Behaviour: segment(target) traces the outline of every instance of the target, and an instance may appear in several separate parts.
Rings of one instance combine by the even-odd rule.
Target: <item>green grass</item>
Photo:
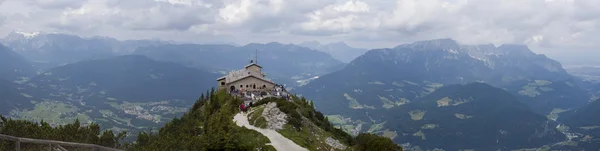
[[[358,103],[358,101],[350,96],[349,94],[345,93],[344,92],[344,96],[349,102],[349,108],[356,109],[361,109],[365,107],[363,106],[362,105]]]
[[[419,131],[415,133],[414,132],[413,136],[420,137],[421,137],[422,140],[426,140],[425,132],[424,134],[422,131]]]
[[[558,119],[560,113],[567,111],[568,110],[566,110],[559,108],[555,108],[551,111],[552,112],[545,116],[549,119],[555,121]]]
[[[384,128],[384,126],[386,122],[384,122],[380,123],[371,125],[369,129],[368,128],[367,133],[372,133],[377,132]]]
[[[259,116],[261,117],[258,117],[254,123],[254,126],[261,128],[267,128],[268,126],[268,124],[266,120],[263,116]]]
[[[265,144],[271,143],[271,142],[267,137],[256,131],[248,129],[244,127],[241,127],[241,132],[237,133],[241,141],[237,142],[241,144],[241,146],[261,146]],[[262,150],[267,151],[275,151],[275,148],[272,146],[266,146],[266,148],[262,148]]]
[[[439,105],[436,107],[440,107],[449,106],[452,101],[453,100],[448,97],[445,97],[437,101],[437,105]]]
[[[375,81],[373,82],[368,82],[368,84],[375,85],[385,85],[385,84],[379,81]]]
[[[414,82],[409,81],[405,80],[402,81],[408,84],[416,86],[420,86],[420,85]]]
[[[36,104],[32,110],[24,110],[19,113],[18,116],[19,119],[24,119],[28,120],[37,121],[43,120],[50,123],[61,124],[65,124],[73,122],[75,119],[79,119],[81,123],[88,123],[91,121],[89,116],[85,114],[81,113],[77,113],[79,109],[77,109],[71,105],[59,102],[48,101],[44,101]],[[76,116],[65,116],[67,115],[71,115],[73,114]]]
[[[535,89],[537,89],[537,87],[536,86],[528,85],[525,86],[524,85],[521,91],[519,91],[519,94],[531,97],[535,97],[541,95],[541,93]]]
[[[381,136],[387,137],[391,139],[394,139],[397,135],[398,134],[394,131],[392,131],[388,129],[387,129],[383,131],[383,135]]]
[[[549,92],[555,90],[553,88],[547,87],[539,87],[539,91],[540,90],[544,92]]]
[[[534,80],[534,83],[531,83],[536,85],[539,86],[543,86],[551,84],[552,82],[545,80]]]
[[[348,124],[346,125],[342,125],[342,130],[346,131],[347,132],[352,131],[355,127],[355,125]]]
[[[402,83],[399,83],[395,81],[391,84],[398,87],[403,87],[406,86]]]
[[[95,118],[95,122],[96,121],[109,122],[109,120],[102,118]]]
[[[426,84],[424,88],[423,86],[424,92],[421,93],[425,95],[433,93],[436,90],[444,86],[443,84],[430,82],[428,81],[424,81],[425,85]]]
[[[335,125],[341,125],[346,124],[346,121],[344,121],[342,116],[340,115],[328,115],[326,116],[331,123]]]
[[[277,131],[285,137],[291,140],[295,143],[309,150],[330,150],[331,146],[327,145],[325,141],[327,137],[331,137],[331,134],[330,134],[319,128],[315,127],[311,128],[305,125],[302,127],[300,131],[296,131],[291,125],[287,124],[285,124],[284,129]],[[311,129],[316,131],[312,132],[311,133]]]
[[[291,140],[295,143],[305,148],[309,148],[310,144],[310,142],[306,141],[313,135],[307,130],[309,129],[304,128],[300,131],[296,131],[291,125],[287,124],[285,124],[283,129],[278,131],[280,134],[287,138]]]
[[[534,80],[534,81],[527,84],[528,85],[523,86],[521,91],[519,91],[519,94],[531,97],[535,97],[541,95],[541,93],[540,91],[546,92],[553,91],[553,89],[548,87],[544,87],[542,86],[546,86],[552,83],[552,82],[544,80]]]
[[[382,97],[378,95],[379,98],[383,104],[382,107],[387,109],[392,108],[395,106],[394,102],[391,101],[385,97]]]
[[[22,96],[28,98],[32,98],[34,97],[30,95],[25,93],[21,93]]]
[[[36,85],[37,84],[31,83],[26,84],[31,87],[35,88],[39,87]]]
[[[400,100],[395,102],[397,106],[400,106],[405,104],[410,103],[410,100],[405,98],[400,98]]]
[[[110,105],[111,106],[116,109],[120,109],[120,107],[119,103],[115,102],[105,102],[105,103]]]
[[[122,118],[115,116],[110,118],[117,121],[117,123],[124,124],[129,126],[133,124],[131,124],[131,119],[129,118]]]
[[[111,117],[115,115],[112,111],[108,110],[100,110],[99,112],[103,115],[108,116],[106,117]]]
[[[422,126],[421,129],[434,129],[438,127],[438,125],[436,124],[426,124]]]
[[[463,115],[465,114],[454,113],[456,114],[454,114],[456,118],[461,119],[465,120],[463,119],[469,119],[473,117],[474,116]]]
[[[262,105],[253,110],[252,113],[248,115],[249,120],[250,124],[256,127],[265,128],[269,127],[268,126],[266,119],[262,116],[262,114],[264,110],[265,105]]]
[[[600,126],[596,126],[598,125],[594,126],[590,126],[580,127],[580,129],[587,130],[591,130],[600,128]]]
[[[563,125],[559,125],[557,128],[557,130],[561,132],[565,132],[569,130],[570,128],[570,127]]]
[[[409,112],[409,116],[410,115],[412,120],[421,120],[424,116],[427,111],[425,110],[413,110]]]
[[[27,77],[19,77],[19,79],[12,82],[19,84],[24,84],[29,81],[29,78]]]

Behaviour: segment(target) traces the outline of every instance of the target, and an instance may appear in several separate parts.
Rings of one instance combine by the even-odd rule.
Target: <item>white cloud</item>
[[[277,41],[282,42],[296,42],[305,40],[344,41],[364,47],[376,48],[393,46],[402,43],[437,38],[452,38],[464,43],[472,44],[491,43],[517,43],[528,44],[533,48],[546,49],[581,48],[594,49],[599,48],[600,23],[600,1],[596,0],[407,0],[388,1],[384,0],[305,0],[301,1],[283,0],[57,0],[9,0],[4,3],[0,0],[0,14],[5,16],[4,22],[0,17],[0,35],[16,30],[76,33],[80,35],[98,35],[122,38],[156,38],[202,42],[211,41],[225,41],[241,43]]]

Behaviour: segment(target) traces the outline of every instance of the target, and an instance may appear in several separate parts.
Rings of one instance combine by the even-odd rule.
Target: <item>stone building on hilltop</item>
[[[243,91],[260,91],[267,92],[273,90],[275,87],[275,83],[265,78],[265,74],[261,71],[262,67],[256,63],[250,60],[250,64],[245,66],[245,68],[240,70],[229,72],[227,75],[217,79],[219,87],[219,89],[226,89],[229,91],[236,91],[234,90]]]

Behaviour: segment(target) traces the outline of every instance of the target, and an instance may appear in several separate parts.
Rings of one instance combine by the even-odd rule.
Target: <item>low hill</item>
[[[238,111],[238,105],[243,102],[236,98],[230,96],[223,91],[215,92],[214,91],[202,96],[184,116],[175,119],[169,123],[157,133],[140,133],[136,143],[132,148],[134,150],[258,150],[275,150],[272,146],[266,144],[273,141],[256,131],[236,126],[232,120]],[[282,99],[266,98],[253,105],[253,111],[249,112],[248,116],[255,117],[259,117],[269,113],[260,112],[275,108],[281,113],[273,113],[282,116],[280,119],[287,122],[283,122],[282,129],[277,131],[297,144],[312,150],[401,150],[401,148],[393,143],[388,139],[377,136],[363,134],[356,138],[353,138],[342,131],[333,127],[320,112],[310,109],[310,102],[296,98],[292,102]],[[257,126],[261,127],[261,122],[257,122],[260,118],[255,118],[250,122]],[[327,145],[333,143],[342,146],[349,145],[351,147],[337,148]],[[268,124],[267,119],[263,119],[262,124]],[[271,107],[265,110],[266,105]]]
[[[398,135],[394,140],[400,143],[407,143],[427,149],[441,148],[448,150],[470,149],[483,150],[504,150],[534,148],[563,141],[566,137],[555,128],[557,124],[553,124],[544,116],[536,114],[528,107],[518,101],[516,97],[507,92],[483,83],[473,83],[464,85],[454,85],[442,87],[429,95],[412,103],[393,110],[396,113],[404,113],[392,115],[391,119],[385,123],[385,128],[395,128]]]

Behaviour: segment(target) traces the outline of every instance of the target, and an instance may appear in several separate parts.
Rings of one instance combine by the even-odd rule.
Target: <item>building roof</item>
[[[268,83],[275,84],[275,83],[271,81],[264,78],[257,77],[253,75],[251,75],[249,76],[235,80],[235,81],[230,81],[230,83],[236,82],[236,81],[240,81],[240,80],[252,77],[256,78],[260,80]]]
[[[255,63],[251,63],[251,64],[245,66],[245,68],[247,68],[254,65],[260,68],[263,68],[261,66]]]
[[[225,76],[217,79],[217,81],[225,79],[225,83],[227,84],[249,77],[254,77],[263,81],[271,83],[275,83],[274,82],[264,78],[263,74],[258,72],[245,69],[241,69],[243,70],[239,70],[230,72]]]

